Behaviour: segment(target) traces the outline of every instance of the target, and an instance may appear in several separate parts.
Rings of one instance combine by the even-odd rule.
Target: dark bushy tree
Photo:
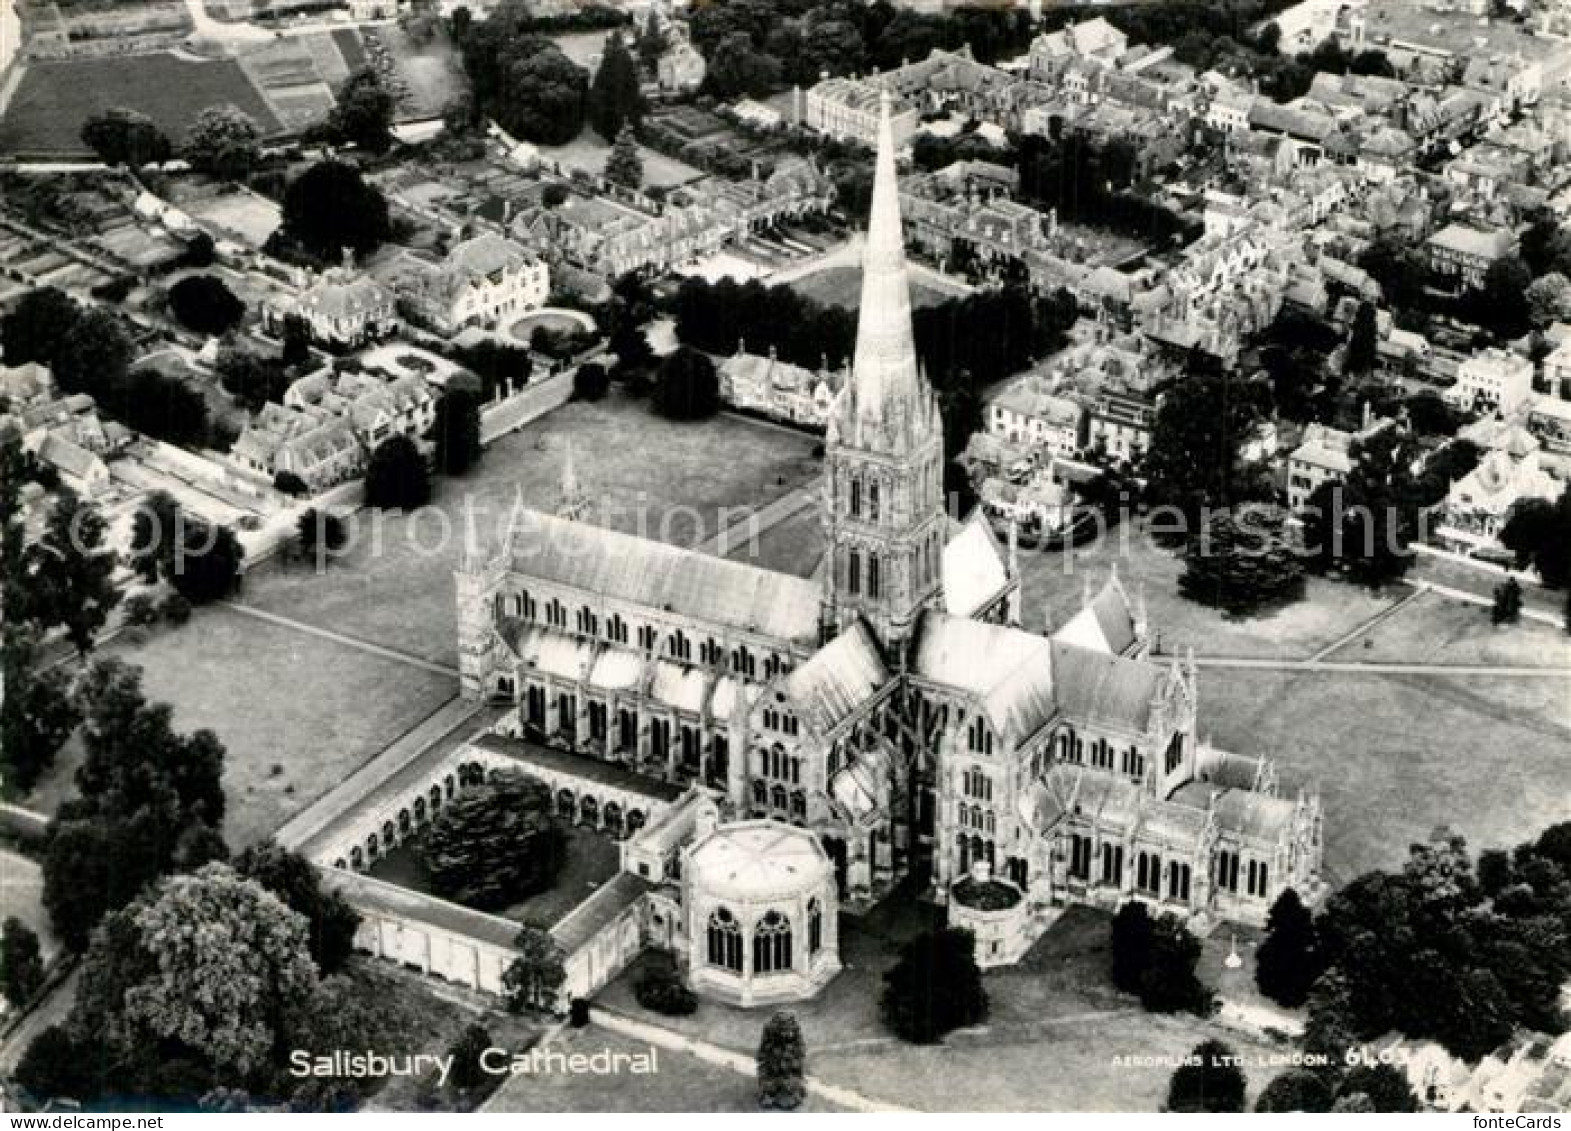
[[[589,122],[602,138],[609,140],[618,138],[627,127],[638,128],[645,110],[637,66],[619,31],[613,31],[607,39],[600,63],[588,92],[587,107]]]
[[[123,164],[135,169],[150,163],[160,163],[169,159],[172,149],[170,141],[145,114],[123,107],[115,107],[89,117],[82,127],[81,138],[105,163],[112,165]]]
[[[92,649],[96,635],[121,597],[113,577],[118,564],[112,550],[106,548],[107,524],[95,505],[62,486],[50,506],[43,531],[24,554],[23,561],[33,620],[41,629],[60,625],[81,657]]]
[[[589,362],[578,367],[574,374],[574,396],[577,400],[594,402],[603,399],[609,389],[609,374],[602,364],[595,362]]]
[[[372,453],[368,465],[365,480],[366,504],[370,507],[411,510],[425,505],[431,497],[431,487],[425,459],[413,440],[401,434],[395,434],[382,441]]]
[[[1266,934],[1256,953],[1256,985],[1266,996],[1289,1008],[1298,1008],[1306,1002],[1311,987],[1321,971],[1320,958],[1312,916],[1292,888],[1283,891],[1270,909],[1266,924]]]
[[[640,976],[634,986],[635,999],[645,1008],[668,1016],[688,1016],[697,1010],[697,997],[684,981],[681,974],[670,961],[655,958]]]
[[[387,202],[379,190],[366,182],[357,168],[339,161],[327,160],[312,165],[292,181],[286,189],[282,206],[282,234],[319,259],[336,263],[345,248],[363,257],[389,238],[391,227]]]
[[[1397,1067],[1387,1064],[1361,1065],[1350,1070],[1341,1083],[1339,1098],[1355,1095],[1362,1095],[1368,1098],[1374,1111],[1380,1113],[1416,1113],[1422,1108],[1404,1073]]]
[[[232,179],[246,176],[261,157],[261,134],[254,119],[233,105],[221,104],[209,107],[200,113],[185,136],[182,154],[195,169],[221,178]]]
[[[443,475],[461,476],[474,467],[482,455],[480,402],[476,394],[466,389],[454,387],[445,391],[439,399],[430,438],[434,442],[436,467]]]
[[[1283,1073],[1272,1080],[1257,1098],[1255,1108],[1256,1112],[1271,1113],[1302,1112],[1320,1113],[1329,1111],[1333,1101],[1330,1083],[1321,1074],[1301,1069],[1295,1069]]]
[[[16,1067],[16,1080],[38,1104],[57,1097],[80,1102],[97,1095],[102,1088],[99,1070],[104,1060],[102,1050],[89,1036],[77,1040],[64,1025],[50,1025],[28,1044]]]
[[[1571,489],[1566,489],[1555,502],[1536,498],[1521,499],[1511,507],[1500,535],[1501,543],[1515,554],[1518,567],[1535,567],[1544,584],[1552,588],[1571,588]]]
[[[1186,1063],[1177,1068],[1171,1078],[1166,1106],[1167,1111],[1192,1113],[1201,1112],[1235,1113],[1244,1111],[1246,1080],[1237,1063],[1238,1057],[1228,1045],[1215,1040],[1203,1042],[1192,1051]]]
[[[334,108],[328,119],[328,131],[341,142],[353,144],[371,153],[384,153],[394,141],[391,131],[396,101],[373,68],[366,67],[350,75],[339,89]]]
[[[310,953],[320,972],[325,975],[337,972],[347,962],[353,951],[354,937],[360,922],[360,915],[339,894],[323,890],[317,868],[304,857],[269,840],[249,846],[234,862],[235,870],[243,877],[254,880],[305,919]]]
[[[1513,624],[1520,622],[1523,605],[1523,589],[1515,578],[1509,577],[1494,588],[1491,615],[1492,622],[1496,625]]]
[[[1208,366],[1192,370],[1162,402],[1153,425],[1151,442],[1143,463],[1151,502],[1178,508],[1184,519],[1184,532],[1189,535],[1202,529],[1202,509],[1222,509],[1259,498],[1264,494],[1259,475],[1242,460],[1242,449],[1266,414],[1271,392],[1263,381],[1247,381]]]
[[[975,940],[970,931],[945,927],[919,934],[903,946],[897,963],[885,973],[880,1011],[884,1022],[899,1038],[914,1043],[935,1043],[951,1030],[979,1023],[987,1016],[988,999],[975,958]]]
[[[756,1059],[759,1103],[762,1107],[793,1110],[800,1106],[806,1094],[804,1078],[806,1051],[801,1028],[794,1014],[783,1011],[773,1014],[763,1029]]]
[[[660,367],[655,396],[655,405],[662,415],[674,420],[688,421],[705,419],[715,414],[720,406],[718,374],[712,361],[707,355],[684,345],[663,360]]]
[[[643,181],[643,160],[636,138],[630,127],[625,127],[616,137],[605,166],[604,175],[609,182],[631,189],[638,189]]]
[[[239,323],[244,315],[245,306],[221,279],[211,275],[194,275],[181,279],[169,289],[170,309],[183,326],[196,333],[211,336],[222,335]]]
[[[452,1062],[452,1068],[447,1081],[449,1087],[461,1093],[481,1090],[495,1083],[498,1077],[486,1071],[482,1062],[482,1055],[495,1044],[488,1031],[479,1023],[470,1023],[447,1050]]]
[[[37,934],[20,920],[13,916],[7,918],[0,928],[0,993],[14,1010],[20,1010],[30,1002],[43,983],[44,971],[41,948]]]
[[[1213,1002],[1211,993],[1197,978],[1195,971],[1202,949],[1201,943],[1176,916],[1166,913],[1152,919],[1142,902],[1130,901],[1120,907],[1112,923],[1113,977],[1115,986],[1124,992],[1138,995],[1144,1008],[1156,1012],[1188,1011],[1203,1015],[1210,1012]]]
[[[525,924],[515,940],[516,957],[503,974],[504,999],[510,1012],[518,1013],[527,1010],[551,1011],[556,1008],[559,991],[566,978],[565,959],[560,946],[548,931]]]
[[[566,838],[555,820],[551,790],[539,780],[517,773],[499,773],[484,781],[466,786],[437,816],[419,852],[432,878],[433,887],[441,896],[484,910],[497,910],[550,887],[564,859]]]
[[[1212,513],[1204,529],[1190,540],[1184,553],[1185,570],[1180,579],[1180,591],[1191,601],[1221,609],[1233,616],[1245,616],[1300,600],[1304,593],[1303,564],[1286,534],[1287,515],[1279,507],[1250,505]]]

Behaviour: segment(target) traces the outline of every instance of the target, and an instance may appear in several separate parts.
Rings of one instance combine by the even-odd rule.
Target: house
[[[1044,447],[1055,456],[1074,457],[1084,445],[1085,413],[1080,403],[1070,397],[1051,392],[1044,386],[1039,374],[1027,374],[1008,383],[989,399],[984,411],[984,422],[988,432],[1013,445],[1023,444]]]
[[[412,318],[439,333],[449,335],[466,326],[502,328],[545,304],[550,294],[550,272],[544,260],[510,238],[487,232],[457,243],[438,263],[409,250],[399,253],[380,274],[382,281],[396,293]]]
[[[889,95],[887,88],[873,81],[846,77],[826,78],[804,92],[798,91],[797,121],[806,128],[839,139],[850,139],[870,147],[876,144],[881,101]],[[891,120],[896,147],[904,147],[915,132],[919,119],[919,107],[910,103],[900,103],[891,108]]]
[[[1442,525],[1436,529],[1436,538],[1442,545],[1465,552],[1498,549],[1498,536],[1512,507],[1523,499],[1534,498],[1553,500],[1565,489],[1547,470],[1540,451],[1535,448],[1521,455],[1502,449],[1488,451],[1471,472],[1453,484],[1442,506]]]
[[[1364,425],[1359,432],[1349,432],[1313,422],[1306,429],[1299,445],[1288,458],[1288,476],[1287,491],[1290,510],[1299,511],[1323,483],[1344,481],[1353,467],[1352,450],[1356,443],[1390,424],[1388,419],[1374,420],[1366,404]]]
[[[343,266],[326,271],[296,298],[282,300],[263,308],[264,327],[277,334],[290,319],[298,319],[316,344],[334,348],[355,348],[394,332],[398,326],[397,297],[391,290],[346,262]]]
[[[816,430],[822,430],[826,427],[835,396],[843,380],[843,374],[832,373],[825,363],[816,371],[779,360],[773,347],[767,356],[749,354],[740,341],[736,352],[720,363],[717,372],[722,400],[734,408]]]
[[[1087,410],[1087,449],[1113,461],[1135,461],[1142,457],[1150,445],[1156,412],[1156,404],[1143,396],[1120,391],[1105,391],[1093,399]]]
[[[1101,16],[1036,37],[1031,45],[1028,57],[1029,70],[1032,77],[1040,81],[1057,80],[1074,60],[1093,59],[1115,65],[1128,49],[1128,37]]]
[[[1449,224],[1424,242],[1430,269],[1437,275],[1454,281],[1459,288],[1479,289],[1489,268],[1496,262],[1515,252],[1516,238],[1508,231],[1497,229],[1484,230],[1461,224]]]
[[[681,38],[659,57],[656,67],[658,84],[662,90],[683,92],[696,90],[703,82],[706,72],[706,65],[703,55],[686,40]]]
[[[1444,399],[1454,406],[1477,412],[1515,413],[1533,393],[1534,367],[1531,360],[1521,355],[1494,347],[1490,347],[1462,362],[1458,368],[1456,383],[1444,392]]]
[[[1571,336],[1567,336],[1543,361],[1543,373],[1546,385],[1551,395],[1571,397]]]
[[[57,432],[49,432],[44,435],[35,452],[37,458],[57,471],[68,486],[82,496],[90,498],[98,495],[109,487],[111,480],[110,471],[102,458]]]
[[[1526,416],[1526,427],[1539,441],[1547,451],[1561,455],[1571,455],[1571,401],[1551,395],[1539,395],[1530,403]]]
[[[1067,528],[1073,520],[1075,497],[1068,487],[1057,480],[1050,462],[1048,467],[1037,472],[1020,484],[1006,478],[990,477],[983,481],[979,493],[982,510],[997,524],[1007,528],[1012,526],[1035,535],[1053,535]]]

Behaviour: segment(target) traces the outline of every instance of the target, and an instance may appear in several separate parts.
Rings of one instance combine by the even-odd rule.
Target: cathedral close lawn
[[[462,518],[467,497],[493,541],[500,536],[517,491],[523,505],[551,512],[557,505],[563,454],[571,440],[578,479],[592,500],[618,508],[608,525],[638,533],[641,507],[648,537],[660,537],[664,521],[668,541],[695,546],[714,534],[723,508],[760,507],[815,480],[822,463],[811,456],[815,437],[727,416],[693,424],[672,423],[654,413],[648,403],[614,392],[598,403],[572,402],[490,447],[479,465],[462,479],[438,480],[432,515],[382,514],[381,552],[371,552],[369,512],[360,512],[360,543],[320,575],[302,564],[269,563],[247,578],[244,601],[272,612],[445,663],[455,663],[457,635],[452,575],[461,554]],[[436,547],[443,529],[452,531],[444,545],[424,552],[415,546]]]

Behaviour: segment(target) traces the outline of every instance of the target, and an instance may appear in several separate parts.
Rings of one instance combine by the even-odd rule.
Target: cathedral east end
[[[1002,546],[980,513],[959,523],[945,512],[941,412],[914,349],[892,136],[886,114],[880,134],[853,369],[829,420],[821,508],[826,556],[815,579],[798,578],[597,527],[569,463],[557,513],[523,512],[500,548],[468,554],[456,577],[463,691],[516,704],[502,729],[547,745],[564,746],[661,782],[712,791],[725,820],[769,819],[813,832],[833,866],[840,903],[854,909],[877,899],[905,874],[915,873],[941,902],[969,875],[1016,886],[1028,935],[1072,902],[1114,906],[1131,897],[1193,917],[1200,928],[1221,919],[1257,924],[1287,886],[1311,902],[1321,895],[1322,819],[1318,795],[1284,792],[1270,761],[1217,750],[1196,738],[1199,701],[1194,663],[1150,656],[1143,604],[1112,575],[1087,588],[1081,611],[1044,635],[1022,626],[1014,539]],[[1017,950],[1004,939],[992,956]]]

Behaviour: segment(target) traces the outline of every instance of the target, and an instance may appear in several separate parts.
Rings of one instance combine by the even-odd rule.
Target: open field
[[[552,887],[495,913],[503,917],[545,928],[552,927],[620,870],[620,854],[617,842],[609,837],[585,828],[573,827],[566,830],[567,840],[565,861]],[[406,842],[376,861],[369,873],[376,878],[427,894],[433,894],[431,879],[412,842]]]
[[[576,139],[564,145],[539,147],[542,158],[559,164],[565,168],[581,168],[598,176],[602,175],[611,149],[610,142],[602,138],[592,129],[586,126]],[[702,177],[703,171],[641,145],[639,149],[643,164],[642,188],[667,187],[684,184]]]
[[[652,1056],[654,1071],[644,1074],[623,1073],[610,1078],[590,1073],[554,1072],[509,1077],[483,1110],[487,1112],[651,1112],[756,1113],[759,1109],[755,1079],[684,1053],[652,1046],[597,1026],[564,1030],[549,1048],[554,1053],[591,1056],[605,1052],[643,1058]],[[825,1112],[839,1110],[810,1095],[798,1112]]]
[[[1571,667],[1571,635],[1556,627],[1527,619],[1508,627],[1491,624],[1491,608],[1429,592],[1418,596],[1411,604],[1361,638],[1332,654],[1334,659],[1373,661],[1399,661],[1516,666],[1534,665]]]
[[[1251,1060],[1271,1054],[1270,1048],[1243,1040],[1200,1018],[1151,1016],[1111,987],[1108,916],[1085,908],[1067,911],[1016,967],[985,975],[992,1008],[985,1025],[950,1035],[942,1045],[922,1047],[903,1044],[887,1032],[877,1014],[883,970],[893,963],[900,942],[920,929],[932,911],[902,890],[864,917],[841,917],[842,971],[817,999],[793,1007],[807,1040],[809,1073],[877,1100],[924,1110],[1155,1110],[1165,1095],[1170,1066],[1131,1068],[1113,1063],[1117,1056],[1181,1057],[1200,1041],[1218,1035]],[[631,994],[636,967],[613,982],[596,1000],[612,1008],[742,1053],[754,1050],[765,1014],[704,1000],[690,1018],[658,1017],[641,1012]],[[1275,1068],[1246,1067],[1253,1091],[1277,1073]]]
[[[1303,781],[1319,785],[1325,809],[1325,866],[1333,884],[1341,884],[1366,870],[1399,866],[1410,843],[1426,839],[1436,825],[1447,824],[1466,837],[1473,850],[1514,845],[1571,816],[1571,771],[1565,754],[1571,747],[1571,724],[1563,678],[1529,679],[1201,670],[1200,730],[1220,747],[1275,758],[1287,789]]]
[[[226,839],[237,849],[266,836],[455,694],[456,680],[258,620],[225,608],[202,609],[181,629],[153,633],[139,644],[122,635],[105,650],[144,668],[144,690],[150,700],[170,702],[177,731],[211,728],[225,745]],[[74,791],[74,773],[83,756],[79,737],[73,737],[25,804],[48,813]]]
[[[723,415],[702,423],[673,423],[655,414],[646,403],[615,392],[601,403],[572,402],[490,447],[477,468],[461,480],[439,481],[435,505],[415,516],[361,513],[355,545],[320,577],[311,566],[270,563],[248,577],[243,600],[266,610],[446,663],[456,662],[456,626],[452,572],[459,561],[466,501],[488,542],[505,531],[508,512],[517,504],[549,511],[556,508],[565,447],[572,442],[579,479],[597,506],[601,524],[687,546],[699,545],[717,530],[722,508],[757,507],[798,488],[818,474],[819,462],[811,457],[813,438]]]
[[[1162,651],[1179,654],[1191,646],[1201,655],[1302,659],[1330,644],[1407,595],[1407,588],[1399,585],[1378,596],[1362,588],[1310,577],[1304,600],[1281,610],[1246,619],[1231,619],[1210,608],[1188,601],[1177,591],[1184,564],[1177,555],[1152,543],[1141,524],[1125,523],[1095,543],[1065,553],[1021,549],[1023,623],[1039,631],[1046,620],[1056,628],[1080,610],[1085,584],[1099,589],[1114,566],[1132,598],[1144,589],[1150,625]]]
[[[149,116],[177,145],[199,112],[212,105],[229,102],[254,117],[264,135],[279,132],[279,122],[239,64],[232,60],[191,61],[162,51],[158,53],[38,62],[28,66],[0,124],[0,151],[87,152],[79,137],[81,126],[92,114],[117,106],[131,107]]]
[[[789,284],[796,292],[823,305],[855,310],[860,303],[861,270],[859,266],[843,264],[829,267],[797,278]],[[926,280],[920,272],[913,272],[910,282],[911,304],[916,309],[937,305],[958,293],[938,286]]]
[[[746,538],[743,530],[744,544],[731,549],[726,556],[732,560],[741,561],[774,571],[792,574],[801,577],[812,577],[823,559],[823,537],[819,507],[811,506],[764,531],[756,539]]]
[[[363,29],[360,61],[348,60],[350,67],[364,65],[368,45],[374,55],[376,43],[384,47],[408,92],[395,110],[395,118],[400,121],[439,115],[464,91],[464,81],[457,51],[443,34],[424,44],[416,44],[396,23]]]

